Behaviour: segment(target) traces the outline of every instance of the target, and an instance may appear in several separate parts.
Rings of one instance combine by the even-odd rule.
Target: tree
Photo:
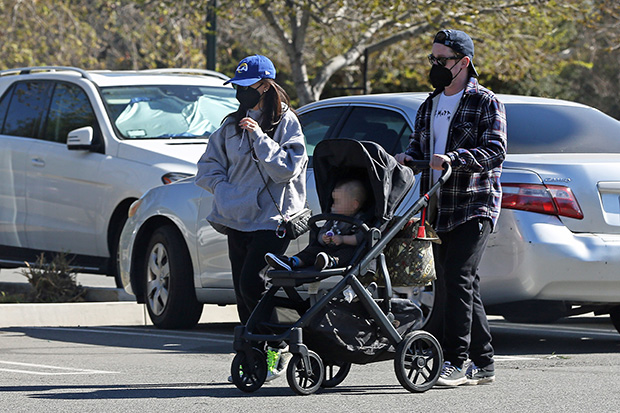
[[[241,2],[222,1],[222,8],[241,10],[243,14],[257,16],[257,10],[267,23],[280,48],[288,60],[295,89],[301,104],[317,100],[334,74],[356,63],[365,52],[379,52],[397,43],[401,44],[411,39],[423,40],[424,47],[411,48],[418,62],[424,62],[424,53],[430,49],[430,42],[435,31],[445,27],[463,28],[484,48],[481,67],[492,66],[496,77],[500,80],[520,79],[533,67],[542,68],[554,58],[557,46],[552,43],[562,38],[563,32],[554,33],[554,27],[570,18],[580,18],[590,9],[583,1],[573,0],[558,4],[550,0],[516,0],[498,3],[494,0],[479,0],[475,2],[456,0],[449,2],[434,1],[354,0],[282,0],[278,1],[248,0]],[[256,34],[265,33],[263,29],[258,29]]]

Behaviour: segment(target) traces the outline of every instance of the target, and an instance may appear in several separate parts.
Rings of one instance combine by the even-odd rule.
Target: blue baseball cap
[[[434,43],[439,43],[449,47],[457,53],[459,53],[470,58],[470,66],[475,76],[479,76],[473,64],[474,50],[474,43],[470,36],[464,32],[459,30],[440,30],[435,36]]]
[[[271,60],[264,56],[260,55],[252,55],[241,60],[235,71],[234,76],[223,84],[233,83],[242,86],[249,86],[263,79],[275,79],[276,75],[276,70]]]

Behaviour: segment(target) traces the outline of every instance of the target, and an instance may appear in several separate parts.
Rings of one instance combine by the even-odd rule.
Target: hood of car
[[[516,184],[543,184],[549,188],[569,188],[583,213],[583,219],[577,219],[564,216],[559,217],[563,224],[573,232],[577,233],[606,234],[620,234],[620,154],[528,154],[526,155],[509,155],[504,163],[504,169],[501,180],[503,185]]]
[[[160,165],[168,170],[178,172],[186,172],[194,174],[197,169],[196,164],[206,149],[207,140],[203,139],[199,140],[195,139],[150,139],[146,140],[124,140],[119,144],[117,157],[151,165]]]

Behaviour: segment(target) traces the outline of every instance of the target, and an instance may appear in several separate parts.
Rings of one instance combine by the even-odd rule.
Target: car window
[[[0,131],[2,131],[9,105],[9,104],[14,88],[12,84],[7,91],[4,94],[0,100]]]
[[[95,126],[95,116],[88,98],[83,90],[78,86],[66,83],[57,83],[53,93],[51,104],[46,125],[45,139],[62,143],[66,143],[68,133],[75,129],[86,126]]]
[[[238,107],[234,89],[225,87],[214,87],[171,85],[135,86],[111,87],[102,88],[102,94],[110,119],[116,127],[122,138],[129,139],[180,138],[207,137],[218,128],[226,115],[235,111]]]
[[[309,111],[299,116],[306,142],[308,156],[312,156],[315,146],[324,139],[330,136],[330,135],[336,126],[347,106],[339,106],[337,107],[330,107]]]
[[[620,153],[620,121],[592,108],[577,106],[553,105],[531,105],[511,104],[506,106],[508,141],[508,153],[517,154],[552,153]]]
[[[399,113],[391,110],[369,107],[355,107],[347,118],[342,129],[338,132],[338,136],[359,140],[372,141],[380,144],[385,150],[391,154],[403,152],[406,148],[412,131],[404,117]]]
[[[3,126],[2,133],[8,135],[34,138],[38,136],[44,114],[47,109],[50,94],[53,86],[53,82],[47,81],[30,81],[26,82],[20,82],[15,85],[7,113],[6,119]]]

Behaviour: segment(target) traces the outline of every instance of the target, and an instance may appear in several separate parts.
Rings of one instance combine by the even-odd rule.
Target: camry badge
[[[546,178],[545,177],[544,182],[554,183],[552,182],[560,182],[567,183],[572,181],[572,179],[570,178],[566,178],[559,177],[555,178]]]

